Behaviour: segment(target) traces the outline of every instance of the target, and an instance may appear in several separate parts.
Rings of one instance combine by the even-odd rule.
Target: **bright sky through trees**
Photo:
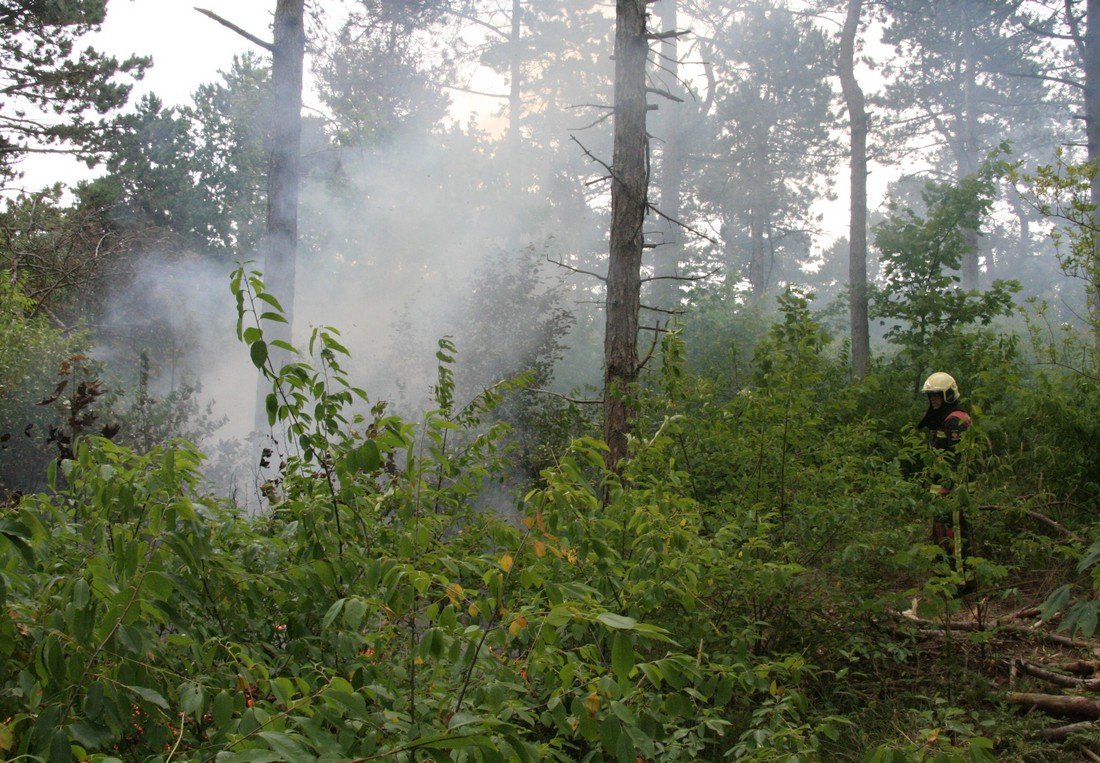
[[[135,88],[133,101],[147,93],[154,93],[168,105],[187,102],[195,88],[203,83],[216,80],[218,71],[228,69],[234,56],[257,48],[242,37],[197,12],[195,6],[208,8],[257,36],[268,37],[274,3],[268,0],[113,0],[108,5],[107,18],[101,30],[82,41],[120,59],[133,54],[152,56],[153,64]],[[60,180],[75,180],[96,174],[68,156],[47,155],[30,158],[20,166],[25,173],[24,184],[30,190]]]

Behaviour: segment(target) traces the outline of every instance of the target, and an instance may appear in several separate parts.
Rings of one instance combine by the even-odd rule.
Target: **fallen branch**
[[[1096,729],[1100,729],[1100,724],[1093,721],[1085,721],[1062,726],[1046,729],[1040,732],[1041,737],[1045,740],[1050,741],[1064,741],[1074,734],[1083,733]]]
[[[1037,511],[1028,509],[1025,512],[1027,516],[1038,521],[1059,532],[1064,536],[1072,540],[1076,541],[1080,540],[1076,534],[1066,528],[1061,524],[1055,520]]]
[[[1037,617],[1041,614],[1040,608],[1036,606],[1030,606],[1012,613],[1000,619],[1029,619]]]
[[[1040,630],[1031,627],[998,622],[997,627],[1004,631],[1017,633],[1064,646],[1076,648],[1087,649],[1095,646],[1088,642],[1075,639],[1046,631]]]
[[[1014,616],[989,622],[986,627],[975,621],[953,621],[937,622],[899,613],[893,613],[898,619],[921,627],[920,633],[928,635],[939,635],[951,631],[983,632],[983,631],[1012,633],[1068,647],[1084,649],[1093,648],[1095,644],[1039,629],[1004,621]]]
[[[1009,692],[1004,697],[1010,703],[1023,705],[1046,712],[1053,715],[1100,719],[1100,700],[1084,697],[1030,693]]]
[[[1057,666],[1063,671],[1084,676],[1091,676],[1100,672],[1100,662],[1096,662],[1081,660],[1077,660]]]
[[[1100,691],[1100,679],[1087,679],[1053,672],[1033,663],[1021,659],[1016,661],[1020,670],[1034,677],[1039,678],[1060,687],[1083,689],[1094,691]]]

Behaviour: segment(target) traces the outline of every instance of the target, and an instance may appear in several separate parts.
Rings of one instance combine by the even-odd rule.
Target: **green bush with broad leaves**
[[[846,368],[801,293],[783,295],[777,320],[756,342],[739,391],[686,371],[681,334],[664,336],[661,369],[642,387],[642,417],[621,475],[605,469],[603,442],[576,437],[507,516],[485,508],[484,490],[512,468],[507,425],[490,414],[526,380],[505,381],[464,402],[455,398],[453,343],[440,339],[433,407],[415,424],[390,415],[347,379],[347,351],[334,328],[315,328],[304,352],[264,332],[283,312],[257,273],[242,267],[233,277],[241,339],[272,388],[265,405],[279,451],[279,475],[263,487],[269,510],[254,517],[202,492],[202,454],[186,441],[166,441],[140,453],[100,438],[84,437],[49,472],[49,489],[0,513],[0,756],[51,761],[644,760],[774,760],[983,761],[1021,745],[1020,721],[987,712],[989,693],[978,684],[965,696],[922,675],[920,646],[891,630],[892,614],[921,592],[928,617],[957,613],[959,577],[927,539],[934,460],[912,428],[907,372],[885,363],[857,385],[836,387]],[[966,387],[980,413],[963,449],[968,473],[951,499],[965,503],[979,534],[972,568],[986,589],[1003,591],[1016,568],[1041,560],[1094,574],[1096,559],[1026,524],[1045,498],[1090,490],[1083,460],[1043,473],[1044,455],[1014,453],[1008,445],[1026,436],[1040,451],[1072,431],[1068,419],[1028,420],[1029,406],[1095,394],[1051,369],[1010,376],[1019,348],[1011,343],[975,354]],[[974,676],[951,657],[940,668],[954,678]],[[1039,473],[1056,474],[1041,493],[1027,490]],[[1069,515],[1067,525],[1082,534],[1082,515]]]

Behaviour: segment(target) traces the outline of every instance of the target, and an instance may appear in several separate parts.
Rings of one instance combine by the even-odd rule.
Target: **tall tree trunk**
[[[682,260],[682,236],[679,226],[667,218],[679,220],[681,212],[681,200],[684,169],[683,104],[667,102],[659,113],[659,136],[663,142],[660,166],[659,197],[660,211],[667,217],[660,220],[661,241],[655,256],[655,275],[659,277],[653,289],[653,306],[665,310],[676,310],[680,304],[680,287],[676,277],[680,275]],[[660,59],[664,72],[664,79],[670,92],[679,96],[681,91],[678,67],[678,36],[672,35],[662,39],[660,47]],[[677,7],[679,0],[658,0],[660,32],[674,32],[677,27]]]
[[[523,59],[521,42],[522,28],[522,0],[512,0],[510,40],[511,50],[509,69],[510,79],[509,100],[509,127],[507,139],[508,143],[509,180],[512,193],[516,194],[522,189],[524,173],[520,170],[521,152],[521,135]]]
[[[627,437],[635,417],[636,385],[638,373],[638,319],[641,281],[640,272],[643,248],[643,227],[648,193],[646,114],[646,65],[648,53],[645,0],[616,0],[616,13],[612,206],[606,302],[604,411],[605,415],[605,439],[609,447],[607,462],[610,468],[618,470],[620,461],[627,455]]]
[[[766,237],[766,211],[764,202],[758,198],[752,205],[749,211],[750,231],[750,251],[749,276],[752,292],[752,301],[758,305],[764,298],[768,283],[769,258]]]
[[[301,173],[302,90],[305,41],[304,22],[304,0],[277,0],[273,28],[274,35],[272,73],[272,144],[269,166],[264,275],[267,287],[281,302],[288,323],[270,323],[265,326],[269,344],[272,339],[291,340],[293,324],[296,254],[298,238],[298,204]],[[266,383],[261,376],[256,413],[258,430],[262,431],[268,425],[264,402],[267,392]],[[272,360],[278,369],[283,353],[272,348]]]
[[[980,149],[977,134],[975,91],[976,84],[975,45],[972,23],[964,2],[960,7],[963,65],[962,109],[957,127],[960,134],[958,138],[957,172],[960,179],[975,173],[978,168],[977,154]],[[964,230],[964,239],[967,245],[962,264],[962,286],[967,289],[978,289],[980,285],[980,272],[979,263],[984,243],[978,230]]]
[[[1085,116],[1088,159],[1094,168],[1100,167],[1100,0],[1087,0],[1084,67],[1085,71]],[[1100,235],[1093,234],[1093,260],[1087,268],[1089,308],[1094,336],[1094,346],[1100,351],[1100,284],[1096,280],[1100,269]],[[1093,231],[1100,230],[1100,172],[1095,172],[1092,178],[1090,190],[1090,201],[1093,207]]]
[[[851,151],[850,160],[849,294],[852,374],[854,378],[861,379],[868,373],[870,362],[867,273],[867,145],[868,123],[864,94],[855,76],[855,45],[860,19],[862,0],[849,0],[840,45],[839,70],[843,93],[849,114]]]

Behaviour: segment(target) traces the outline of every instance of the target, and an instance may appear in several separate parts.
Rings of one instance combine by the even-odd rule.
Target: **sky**
[[[229,68],[234,54],[259,49],[244,38],[196,11],[195,6],[206,8],[262,39],[270,38],[270,26],[274,0],[109,0],[106,22],[100,32],[90,38],[91,44],[120,57],[129,53],[153,56],[153,65],[136,89],[136,93],[155,92],[170,104],[185,102],[197,85],[216,79],[217,71]]]
[[[195,6],[206,8],[262,39],[269,38],[275,0],[108,0],[106,21],[101,30],[83,39],[87,44],[121,59],[133,54],[152,56],[153,64],[134,90],[134,99],[154,91],[166,104],[175,105],[189,101],[191,93],[201,84],[216,80],[218,72],[229,68],[234,55],[249,51],[262,52],[254,44],[196,11]],[[93,176],[96,172],[67,157],[50,155],[36,157],[22,166],[26,188],[36,188],[61,180],[72,182]]]

